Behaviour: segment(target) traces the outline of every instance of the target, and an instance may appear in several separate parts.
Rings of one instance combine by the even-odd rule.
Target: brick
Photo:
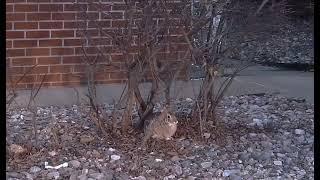
[[[62,74],[62,79],[60,79],[64,82],[79,82],[86,81],[86,77],[85,73],[71,73],[69,74]]]
[[[25,50],[26,49],[9,49],[5,52],[7,52],[7,57],[14,57],[25,56],[26,55]]]
[[[9,22],[6,22],[6,30],[12,30],[13,23]]]
[[[16,48],[20,48],[33,47],[37,47],[38,43],[37,40],[14,40],[13,43],[13,47]]]
[[[87,5],[85,4],[64,4],[64,11],[73,11],[77,12],[82,10],[86,10],[87,9]]]
[[[97,21],[93,22],[91,20],[88,24],[88,27],[91,28],[98,28],[96,27],[103,28],[107,28],[111,27],[111,21],[109,20],[105,20],[101,21]]]
[[[6,13],[6,21],[25,21],[25,13]]]
[[[73,72],[77,73],[82,72],[82,73],[86,71],[86,65],[74,65],[73,68]]]
[[[42,82],[40,81],[47,82],[57,82],[61,81],[61,74],[49,74],[45,75],[38,75],[37,78],[37,82]]]
[[[76,13],[76,16],[78,20],[84,20],[86,19],[91,21],[94,20],[98,20],[99,18],[99,13],[97,12],[80,12]]]
[[[13,39],[20,38],[24,38],[24,32],[20,31],[6,31],[6,39]]]
[[[34,58],[14,58],[11,60],[12,66],[31,66],[36,64],[36,59]]]
[[[126,72],[111,72],[113,73],[109,73],[110,80],[111,79],[127,79],[127,75]]]
[[[24,74],[25,72],[25,68],[23,67],[10,67],[9,70],[10,73],[13,74]]]
[[[50,3],[52,4],[39,4],[39,12],[54,12],[63,11],[63,4],[54,4]]]
[[[49,39],[47,40],[39,40],[39,46],[42,47],[50,47],[61,46],[62,44],[62,40],[60,39]]]
[[[125,62],[125,58],[124,55],[120,54],[112,54],[111,57],[111,61],[114,62]]]
[[[71,71],[71,66],[69,65],[56,65],[54,66],[50,66],[50,73],[70,73]]]
[[[40,57],[38,58],[37,59],[37,63],[40,65],[50,65],[61,64],[61,57]]]
[[[48,66],[37,66],[33,68],[29,74],[45,74],[49,72],[48,69],[49,69]]]
[[[118,84],[123,83],[126,81],[124,80],[101,80],[103,81],[99,80],[101,81],[96,81],[97,84]]]
[[[111,45],[111,39],[107,38],[93,38],[91,39],[90,39],[88,43],[89,45],[89,46],[104,45]]]
[[[27,0],[27,2],[39,3],[41,1],[39,0]],[[42,3],[47,2],[51,2],[51,0],[41,0]]]
[[[28,13],[27,16],[27,21],[38,21],[51,20],[51,13]]]
[[[29,56],[49,56],[50,54],[50,49],[48,48],[29,48],[31,49],[26,49],[26,55]]]
[[[12,48],[12,41],[10,40],[6,40],[6,48]]]
[[[61,30],[57,31],[51,31],[51,37],[53,38],[57,38],[70,37],[74,37],[74,30]]]
[[[75,0],[51,0],[51,2],[55,2],[66,3],[71,2],[69,3],[74,3],[77,1]]]
[[[6,3],[24,3],[27,1],[25,0],[6,0]]]
[[[13,12],[13,5],[8,5],[7,3],[6,8],[6,14],[9,12]]]
[[[92,55],[93,54],[97,54],[98,52],[97,48],[95,47],[84,47],[84,49],[87,54],[91,54]],[[77,47],[79,48],[75,48],[75,54],[83,54],[83,48],[81,47]]]
[[[14,11],[17,12],[37,12],[38,10],[38,4],[15,4],[14,7]]]
[[[63,25],[63,23],[61,22],[39,22],[39,28],[42,29],[62,29]]]
[[[84,37],[85,35],[88,36],[93,37],[97,37],[99,35],[99,31],[94,29],[95,30],[76,30],[76,37]]]
[[[113,4],[112,7],[112,11],[122,11],[126,10],[126,8],[125,4]]]
[[[63,42],[64,40],[63,45],[66,46],[81,46],[84,42],[82,40],[78,39],[64,39]]]
[[[38,29],[38,22],[15,22],[14,25],[14,29],[19,30],[34,29]]]
[[[123,12],[107,12],[109,13],[105,13],[101,15],[101,19],[123,19]]]
[[[63,22],[63,25],[64,29],[73,29],[81,27],[86,27],[86,22],[80,21],[66,22],[67,21]]]
[[[109,79],[109,74],[107,73],[102,72],[104,73],[97,73],[96,71],[94,78],[96,80],[105,80]]]
[[[19,85],[21,83],[32,83],[36,80],[36,76],[34,75],[27,75],[23,77],[23,75],[14,75],[16,76],[12,76],[12,81],[13,79],[14,84],[18,82],[16,81],[19,81]]]
[[[28,88],[27,85],[29,84],[23,83],[18,83],[20,84],[17,84],[16,83],[15,88],[23,90]]]
[[[76,18],[76,17],[75,13],[68,13],[62,12],[64,13],[52,13],[52,20],[75,20]]]
[[[80,86],[81,85],[80,82],[53,82],[49,84],[52,86],[72,86],[70,87]]]
[[[111,11],[111,7],[110,3],[106,4],[100,4],[96,5],[98,6],[98,8],[95,6],[89,6],[89,11],[94,11],[101,10],[102,12],[106,12]]]
[[[51,55],[73,55],[74,53],[74,48],[51,48]]]
[[[65,56],[62,58],[63,64],[77,64],[82,63],[82,61],[81,56]]]
[[[125,21],[127,20],[116,20],[112,21],[112,27],[121,28],[126,27],[127,22]]]
[[[28,31],[30,32],[26,32],[26,38],[49,38],[50,36],[50,32],[48,31]]]

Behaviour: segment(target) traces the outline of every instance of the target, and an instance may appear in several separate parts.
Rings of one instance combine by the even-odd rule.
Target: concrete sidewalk
[[[310,72],[290,71],[277,68],[260,66],[253,66],[241,72],[239,76],[236,77],[226,95],[236,95],[260,93],[279,93],[288,97],[297,97],[306,99],[310,103],[314,103],[314,73]],[[39,93],[36,99],[36,103],[40,106],[61,105],[69,105],[76,104],[83,101],[85,99],[86,87],[77,87],[77,92],[74,88],[66,87],[52,87],[48,88],[42,88]],[[172,97],[181,98],[185,98],[187,97],[194,98],[199,91],[199,87],[202,82],[199,80],[191,80],[187,82],[177,82],[172,89]],[[108,85],[101,85],[97,86],[97,93],[100,102],[111,102],[119,98],[124,87],[124,85],[116,84],[112,84]],[[25,106],[27,103],[30,95],[30,91],[24,90],[18,92],[18,96],[15,101],[21,106]],[[152,86],[147,83],[146,84],[142,84],[140,88],[144,97],[147,91]]]

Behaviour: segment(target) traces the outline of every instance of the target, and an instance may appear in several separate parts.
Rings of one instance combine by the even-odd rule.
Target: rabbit
[[[176,116],[170,113],[167,109],[165,107],[161,113],[155,113],[146,119],[144,126],[144,134],[142,146],[143,144],[143,147],[150,138],[151,137],[156,139],[160,139],[171,140],[177,129],[177,126],[178,122]]]

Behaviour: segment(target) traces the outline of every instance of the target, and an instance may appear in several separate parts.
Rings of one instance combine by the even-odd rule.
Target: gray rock
[[[22,174],[24,174],[26,179],[29,180],[33,180],[34,179],[33,175],[32,175],[27,172],[22,172]]]
[[[181,166],[176,165],[174,168],[175,173],[178,175],[184,174],[183,173]]]
[[[34,166],[30,168],[29,172],[33,174],[38,172],[41,171],[41,168],[37,166]]]
[[[78,160],[71,160],[73,161],[69,161],[69,163],[71,166],[71,167],[75,168],[79,168],[81,164]]]
[[[105,177],[103,173],[93,173],[88,176],[91,177],[95,179],[100,180],[105,179]]]
[[[87,175],[83,174],[77,177],[79,178],[77,179],[82,180],[87,180],[88,179]]]
[[[273,165],[282,166],[282,161],[277,160],[273,162],[275,164]]]
[[[235,169],[233,170],[224,170],[222,174],[223,177],[228,177],[233,174],[239,174],[240,172],[240,170]]]
[[[204,162],[202,163],[201,164],[202,168],[206,169],[211,167],[212,166],[212,162]]]
[[[115,161],[120,159],[120,156],[118,155],[111,155],[111,160]]]
[[[248,160],[249,160],[250,154],[248,153],[241,153],[239,157],[239,159],[243,161],[244,162]]]
[[[234,174],[232,174],[229,176],[230,180],[241,180],[242,179],[241,176]]]
[[[78,174],[78,173],[79,172],[76,171],[72,172],[72,173],[69,178],[69,180],[77,180]]]
[[[48,179],[58,179],[60,177],[60,173],[56,171],[52,172],[49,172],[47,175]]]
[[[188,176],[187,179],[188,180],[196,180],[196,177],[192,176]]]
[[[301,129],[295,129],[295,134],[300,135],[306,134],[305,133],[305,131]]]
[[[179,156],[173,156],[171,159],[171,161],[179,161],[180,160]]]
[[[148,180],[143,176],[139,176],[132,179],[136,180]]]

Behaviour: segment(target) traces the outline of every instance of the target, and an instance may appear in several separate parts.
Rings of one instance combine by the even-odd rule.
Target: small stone
[[[188,176],[187,179],[188,180],[196,180],[196,177],[192,176]]]
[[[105,177],[103,173],[93,173],[88,176],[98,180],[104,179]]]
[[[229,176],[230,180],[242,180],[241,176],[233,174],[232,174]]]
[[[13,144],[11,144],[9,148],[10,149],[10,153],[11,152],[18,155],[18,154],[22,154],[22,153],[26,152],[26,149],[19,145]]]
[[[81,174],[83,175],[78,176],[78,180],[87,180],[88,178],[85,174]]]
[[[96,150],[93,150],[92,155],[96,157],[100,157],[100,153]]]
[[[295,134],[300,135],[306,134],[305,133],[305,131],[301,129],[295,129]]]
[[[277,153],[277,156],[283,158],[285,157],[285,154],[279,153]]]
[[[26,172],[22,172],[22,174],[24,174],[26,179],[29,180],[33,180],[33,176],[30,174]]]
[[[41,169],[41,168],[37,166],[34,166],[30,168],[29,172],[32,173],[36,173],[42,170]]]
[[[183,174],[182,168],[180,166],[176,165],[174,168],[176,174],[179,175]]]
[[[201,163],[202,168],[205,168],[206,169],[211,167],[212,166],[212,162],[205,162]]]
[[[78,174],[77,172],[72,172],[72,173],[69,178],[69,180],[77,180]]]
[[[171,159],[171,161],[179,161],[180,160],[179,156],[173,156]]]
[[[120,156],[118,155],[111,155],[111,160],[115,161],[120,159]]]
[[[60,176],[59,172],[55,171],[53,172],[51,172],[47,174],[47,177],[50,179],[58,179]]]
[[[73,160],[68,163],[74,168],[79,168],[81,164],[78,160]]]
[[[282,161],[274,161],[274,165],[281,166],[282,166]]]
[[[206,139],[210,138],[211,134],[209,133],[204,133],[203,135]]]
[[[147,179],[143,176],[139,176],[132,179],[136,180],[145,180]]]
[[[113,152],[116,150],[112,148],[109,148],[108,151]]]
[[[51,151],[47,153],[51,156],[53,156],[57,155],[57,152],[53,151]]]
[[[94,137],[88,136],[81,136],[80,139],[80,143],[85,144],[92,142],[94,139]]]
[[[156,162],[162,162],[164,160],[160,159],[155,159]]]
[[[240,170],[224,170],[222,174],[223,177],[229,177],[230,175],[240,173]]]

